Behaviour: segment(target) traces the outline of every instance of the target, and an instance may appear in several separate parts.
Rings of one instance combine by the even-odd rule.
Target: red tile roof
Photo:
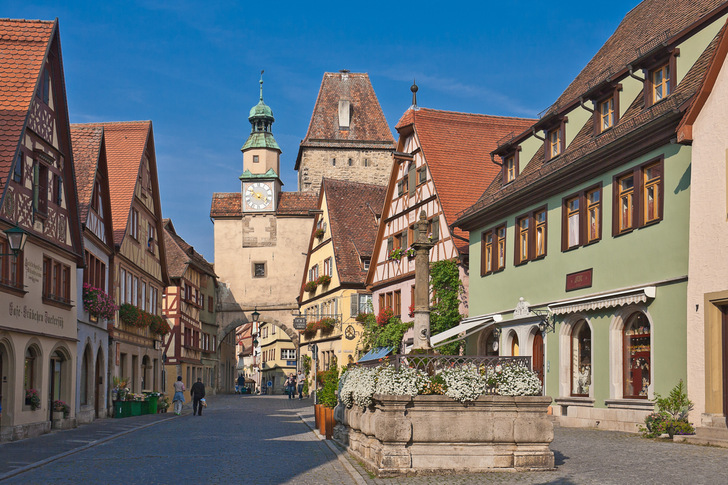
[[[282,192],[279,196],[277,211],[278,214],[295,215],[308,215],[308,211],[317,209],[318,203],[318,194],[314,193],[290,192]]]
[[[240,191],[235,193],[213,193],[210,214],[210,218],[227,217],[242,217],[241,195]]]
[[[131,205],[142,160],[152,133],[152,121],[131,121],[129,122],[111,122],[74,125],[78,127],[104,127],[104,134],[108,169],[112,219],[114,223],[114,242],[120,245],[126,232],[126,227],[129,220]]]
[[[651,50],[659,46],[700,20],[712,15],[725,12],[728,3],[724,0],[645,0],[628,12],[616,30],[579,74],[569,85],[552,107],[558,110],[574,101],[596,83],[626,69],[629,64],[634,62]],[[716,12],[719,7],[722,12]]]
[[[13,163],[21,139],[21,135],[41,71],[42,66],[51,37],[56,30],[56,21],[0,19],[0,183],[4,186]]]
[[[301,143],[295,167],[298,171],[301,158],[301,149],[307,147],[351,147],[392,150],[394,139],[385,118],[367,73],[356,73],[346,72],[330,73],[326,72],[323,77],[306,136]],[[338,112],[341,99],[350,101],[351,109],[351,119],[348,129],[340,129]]]
[[[178,235],[170,219],[163,219],[164,233],[168,270],[170,278],[181,278],[184,274],[188,265],[192,264],[199,271],[212,277],[216,277],[212,265],[198,252]]]
[[[79,219],[82,224],[86,222],[93,192],[103,137],[103,127],[76,125],[71,125],[71,131],[72,147],[76,172],[77,188],[79,204]]]
[[[342,284],[365,284],[367,274],[361,263],[361,257],[371,258],[377,234],[378,222],[376,215],[381,215],[383,208],[387,187],[340,180],[324,179],[322,183],[322,189],[327,205],[333,246],[337,271]]]
[[[420,108],[407,110],[398,123],[397,130],[401,133],[405,127],[413,125],[439,198],[446,221],[448,225],[454,222],[457,214],[477,201],[485,189],[500,172],[500,167],[491,162],[490,153],[496,148],[498,140],[512,132],[521,132],[533,123],[533,119],[516,118],[464,113]],[[460,251],[467,252],[468,243],[458,239],[453,240]],[[456,229],[455,234],[467,239],[468,233]]]

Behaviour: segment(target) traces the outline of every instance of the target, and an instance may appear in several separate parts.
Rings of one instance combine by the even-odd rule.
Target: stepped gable
[[[628,65],[636,60],[643,54],[674,37],[697,22],[714,14],[723,13],[727,10],[728,4],[725,0],[645,0],[628,12],[615,31],[561,95],[552,107],[558,109],[578,100],[578,97],[588,90],[590,82],[616,74],[626,69]],[[715,12],[719,7],[722,12]]]
[[[323,78],[305,138],[301,143],[294,170],[299,169],[302,154],[300,149],[309,147],[344,148],[348,147],[390,149],[394,146],[394,140],[367,73],[336,72],[336,73],[326,72]],[[339,100],[349,100],[351,108],[350,123],[348,127],[339,127]]]
[[[459,213],[456,224],[460,225],[463,220],[505,199],[534,190],[536,185],[547,183],[550,178],[556,176],[566,168],[579,163],[596,152],[616,142],[659,118],[672,115],[676,112],[685,112],[691,104],[694,96],[702,84],[712,58],[726,27],[725,25],[700,56],[675,89],[665,100],[646,108],[644,106],[644,98],[641,90],[630,106],[612,129],[594,138],[591,118],[580,130],[577,136],[561,155],[549,162],[545,162],[544,149],[542,145],[514,181],[505,186],[501,177],[496,177],[475,204]]]
[[[501,167],[491,162],[490,154],[497,146],[498,141],[511,132],[520,133],[533,123],[533,119],[496,116],[475,114],[421,108],[407,110],[398,123],[397,130],[401,132],[406,126],[413,126],[437,192],[447,224],[454,222],[458,213],[475,203],[494,178],[499,179]],[[460,252],[468,252],[468,242],[455,238],[454,242]],[[453,234],[467,239],[468,233],[456,228]]]
[[[41,72],[44,59],[52,36],[57,30],[57,21],[0,19],[0,185],[4,188],[15,159],[21,136]]]
[[[138,176],[144,154],[152,128],[152,121],[130,121],[128,122],[110,122],[75,125],[81,127],[103,127],[108,169],[112,219],[114,223],[114,244],[121,244],[125,233]],[[117,224],[124,224],[118,228]]]
[[[378,218],[382,213],[387,187],[362,183],[329,179],[324,179],[322,185],[322,191],[325,195],[328,211],[332,241],[338,274],[342,284],[352,283],[365,284],[367,274],[361,263],[361,257],[371,257],[374,249],[378,226]]]
[[[82,224],[86,223],[90,204],[93,193],[103,137],[103,128],[97,126],[71,125],[71,135],[74,163],[76,171],[77,189],[79,204],[79,219]]]
[[[184,274],[188,265],[193,264],[201,271],[212,277],[216,277],[213,266],[198,252],[178,235],[170,219],[164,218],[163,223],[168,270],[170,278],[181,278]]]

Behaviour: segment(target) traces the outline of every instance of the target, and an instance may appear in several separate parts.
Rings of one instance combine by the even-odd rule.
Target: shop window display
[[[591,333],[590,328],[586,321],[581,320],[573,326],[571,338],[572,358],[571,363],[572,385],[571,392],[573,396],[589,396],[592,376],[591,347]]]
[[[623,331],[624,367],[624,385],[623,394],[624,398],[647,399],[650,380],[651,362],[650,358],[651,342],[651,328],[647,318],[641,311],[631,315],[628,319]]]

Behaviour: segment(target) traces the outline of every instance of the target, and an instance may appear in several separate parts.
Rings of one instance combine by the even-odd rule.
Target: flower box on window
[[[306,283],[304,287],[305,291],[310,292],[312,293],[316,291],[317,286],[318,286],[316,281],[310,281]]]
[[[317,281],[317,285],[326,286],[330,284],[331,280],[331,276],[327,275],[320,275]]]
[[[324,237],[325,231],[323,228],[320,228],[316,230],[314,234],[316,238],[320,239]]]

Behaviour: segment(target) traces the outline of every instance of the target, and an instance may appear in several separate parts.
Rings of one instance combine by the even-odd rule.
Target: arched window
[[[24,390],[33,389],[37,389],[36,384],[38,353],[34,347],[28,347],[25,353],[24,372]]]
[[[645,314],[641,312],[635,312],[628,318],[623,330],[623,398],[648,399],[648,388],[650,384],[651,366],[650,354],[651,346],[651,333],[650,324]]]
[[[573,327],[571,334],[571,375],[572,379],[571,392],[571,396],[589,396],[592,378],[591,345],[591,331],[589,326],[585,320],[579,320]]]
[[[519,356],[519,343],[517,334],[515,332],[511,332],[511,356]]]
[[[89,373],[92,363],[92,355],[89,347],[87,346],[81,362],[81,371],[79,387],[80,387],[80,404],[85,405],[89,404],[89,397],[93,391],[89,388],[89,384],[92,379],[90,378]]]

